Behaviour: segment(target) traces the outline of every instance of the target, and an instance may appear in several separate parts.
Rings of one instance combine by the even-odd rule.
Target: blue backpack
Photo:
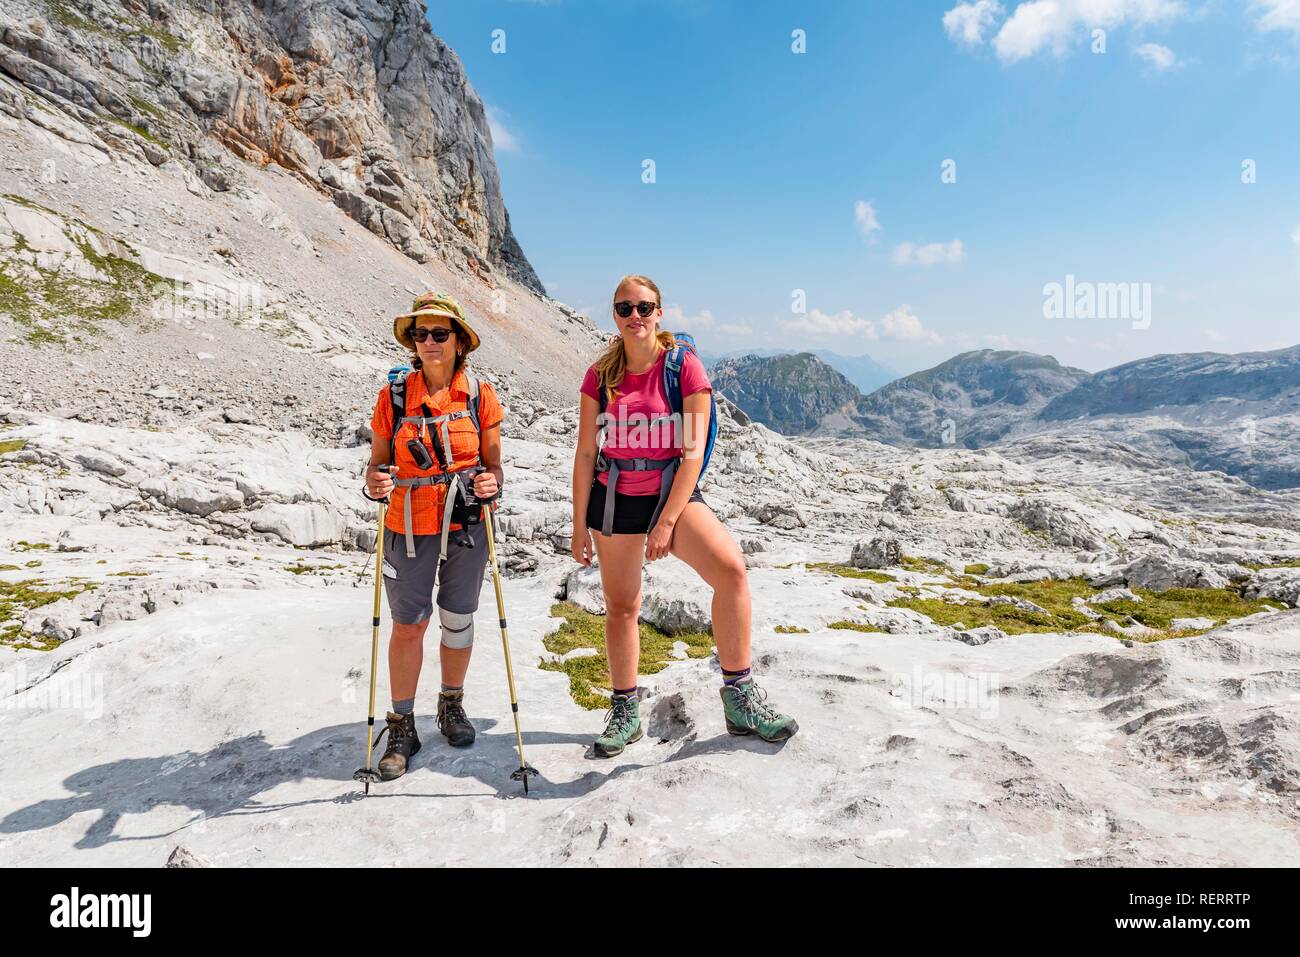
[[[664,384],[672,412],[680,418],[683,414],[684,402],[682,392],[681,373],[687,351],[698,357],[698,350],[692,336],[685,333],[674,333],[676,346],[667,353],[664,364]],[[701,479],[708,466],[716,439],[718,424],[716,402],[711,392],[708,432],[700,474]],[[606,390],[602,387],[599,391],[599,405],[601,414],[605,413],[607,402]]]

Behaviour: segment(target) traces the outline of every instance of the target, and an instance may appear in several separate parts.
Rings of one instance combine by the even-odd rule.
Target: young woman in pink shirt
[[[795,720],[772,709],[751,676],[751,600],[743,554],[697,489],[709,423],[711,386],[699,357],[686,350],[681,371],[684,422],[675,420],[664,381],[664,359],[676,343],[672,334],[660,328],[663,313],[659,288],[646,276],[628,275],[621,280],[614,295],[613,316],[620,334],[587,371],[581,390],[579,438],[573,467],[573,558],[585,566],[597,557],[606,606],[605,638],[613,691],[606,729],[593,744],[597,756],[611,757],[642,736],[637,695],[639,652],[638,621],[643,563],[674,555],[689,564],[713,588],[712,625],[724,681],[721,693],[727,730],[734,735],[756,734],[768,741],[782,741],[798,731]],[[601,412],[600,391],[605,390],[605,412]],[[615,487],[608,487],[611,473],[616,473]],[[599,444],[602,427],[606,432],[603,449]]]

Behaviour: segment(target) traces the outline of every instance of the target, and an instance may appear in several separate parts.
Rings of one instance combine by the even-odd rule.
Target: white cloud
[[[1214,329],[1211,328],[1207,328],[1203,331],[1207,338],[1214,342],[1221,342],[1225,340],[1225,336]]]
[[[660,326],[663,330],[689,332],[696,330],[711,330],[714,325],[714,319],[710,310],[703,310],[693,315],[688,316],[679,304],[664,304]]]
[[[1141,25],[1169,22],[1186,13],[1186,5],[1180,0],[1027,0],[1017,4],[1011,14],[1001,25],[991,42],[1000,60],[1010,64],[1048,50],[1059,56],[1067,52],[1073,43],[1088,36],[1092,28],[1110,29],[1124,25]],[[944,14],[944,26],[949,36],[965,45],[976,45],[983,42],[984,32],[991,27],[995,18],[990,8],[979,9],[983,4],[960,3]],[[1300,0],[1258,0],[1261,4],[1286,8],[1300,5]],[[1284,13],[1281,18],[1284,24],[1289,22],[1289,14]],[[1299,13],[1295,23],[1300,24]]]
[[[959,238],[947,243],[933,243],[921,245],[906,241],[894,248],[891,258],[894,263],[902,265],[929,265],[960,262],[965,256],[963,243]]]
[[[1177,63],[1175,53],[1168,47],[1154,43],[1145,43],[1136,48],[1136,54],[1145,60],[1156,69],[1163,71],[1168,69]]]
[[[787,331],[814,337],[859,336],[870,339],[878,338],[872,320],[854,316],[851,311],[845,310],[832,314],[825,313],[818,309],[814,309],[809,312],[790,319],[779,319],[779,325]]]
[[[957,42],[970,46],[979,45],[984,41],[984,35],[1004,13],[1003,7],[995,0],[976,0],[976,2],[962,2],[943,15],[943,25],[950,38]]]
[[[1300,246],[1300,224],[1296,228],[1291,235],[1291,239],[1295,245]]]
[[[942,342],[941,336],[924,328],[922,321],[912,311],[911,306],[905,304],[877,321],[858,317],[848,310],[828,314],[816,309],[795,318],[779,320],[779,325],[787,332],[819,339],[842,337],[878,340],[883,338],[904,341],[921,340],[936,343]]]
[[[720,325],[717,329],[717,332],[722,335],[733,336],[747,336],[753,334],[753,328],[749,324],[741,323],[728,323]]]
[[[882,229],[878,219],[877,213],[872,203],[858,199],[854,205],[854,220],[865,238],[873,239],[873,234]]]
[[[505,114],[497,108],[488,104],[487,109],[487,118],[495,152],[518,153],[520,149],[520,143],[518,138],[505,124]]]
[[[911,310],[909,305],[905,304],[883,317],[880,322],[880,333],[885,337],[903,341],[922,340],[937,343],[942,341],[941,337],[932,331],[924,328],[921,320]]]
[[[1251,7],[1260,14],[1257,26],[1261,31],[1283,30],[1293,32],[1300,40],[1300,0],[1253,0]]]

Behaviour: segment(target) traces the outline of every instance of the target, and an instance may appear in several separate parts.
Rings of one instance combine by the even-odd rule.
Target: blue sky
[[[1092,371],[1157,352],[1269,350],[1300,343],[1300,0],[977,0],[791,3],[708,0],[482,0],[454,3],[432,0],[428,13],[435,31],[455,49],[491,114],[504,195],[517,237],[551,294],[609,326],[608,305],[617,277],[635,271],[655,277],[669,309],[668,328],[685,328],[712,352],[755,347],[868,353],[906,374],[971,348],[1025,348]],[[1149,310],[1111,306],[1108,316],[1045,317],[1045,285],[1133,283],[1134,305],[1149,288]],[[946,159],[955,162],[955,182],[941,181]],[[795,30],[804,31],[806,53],[793,52]],[[646,159],[654,161],[655,182],[642,182]],[[492,52],[496,30],[504,31],[505,52]],[[1245,162],[1253,161],[1254,183],[1242,182]]]

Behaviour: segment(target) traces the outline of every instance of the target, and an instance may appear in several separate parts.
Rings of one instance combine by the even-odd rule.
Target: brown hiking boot
[[[462,706],[464,691],[440,692],[438,701],[437,720],[439,729],[452,747],[463,747],[471,745],[475,739],[475,731]]]
[[[400,777],[406,772],[409,758],[418,752],[421,746],[416,729],[414,714],[400,715],[388,711],[385,731],[388,736],[387,748],[378,765],[379,772],[382,780],[390,780]]]

